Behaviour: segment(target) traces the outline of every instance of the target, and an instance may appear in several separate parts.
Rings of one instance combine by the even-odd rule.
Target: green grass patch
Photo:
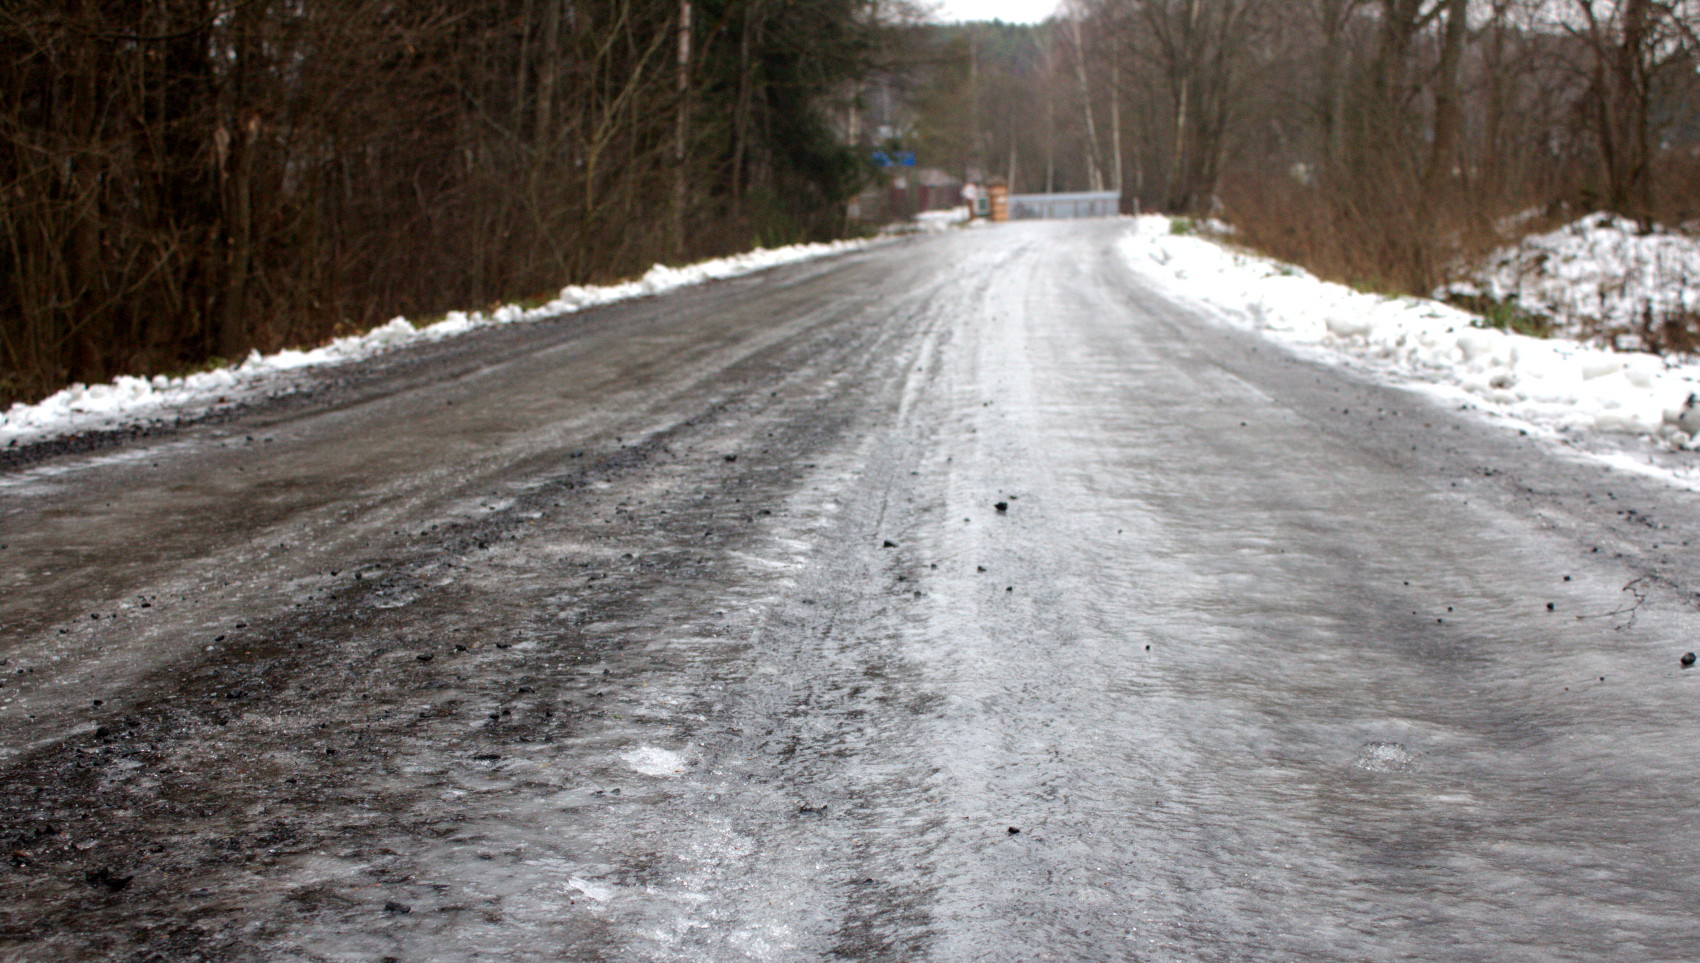
[[[1473,323],[1476,327],[1497,329],[1539,338],[1551,337],[1553,331],[1553,324],[1550,318],[1524,309],[1519,305],[1515,296],[1501,300],[1482,295],[1451,295],[1447,302],[1476,314],[1477,318]]]

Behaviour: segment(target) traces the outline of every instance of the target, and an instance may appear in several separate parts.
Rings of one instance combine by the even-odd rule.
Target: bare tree
[[[1697,48],[1696,29],[1700,22],[1700,5],[1687,0],[1570,0],[1567,16],[1561,16],[1562,26],[1580,41],[1587,57],[1586,72],[1589,84],[1585,100],[1604,175],[1604,203],[1611,208],[1644,218],[1650,215],[1654,185],[1654,155],[1658,131],[1675,117],[1656,118],[1659,97],[1682,72],[1693,73]]]

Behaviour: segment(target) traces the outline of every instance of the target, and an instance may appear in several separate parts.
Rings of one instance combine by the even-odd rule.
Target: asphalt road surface
[[[1700,497],[1555,454],[1515,432],[1307,361],[1141,290],[1114,252],[1124,222],[1020,224],[897,241],[845,256],[403,351],[314,380],[294,397],[90,451],[15,455],[0,484],[0,960],[1031,961],[1693,960],[1700,957],[1699,678],[1678,657],[1700,646]]]

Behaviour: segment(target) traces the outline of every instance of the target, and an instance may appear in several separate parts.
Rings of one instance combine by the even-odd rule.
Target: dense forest
[[[126,373],[171,371],[287,344],[309,344],[400,313],[429,313],[551,293],[563,284],[634,274],[651,264],[842,232],[845,200],[860,187],[865,167],[834,132],[835,102],[862,77],[879,43],[880,13],[870,0],[9,0],[0,7],[0,400],[35,399],[60,385]]]
[[[1501,239],[1507,218],[1554,219],[1601,209],[1673,224],[1700,218],[1700,3],[1695,0],[1069,0],[1057,17],[1041,25],[969,24],[932,30],[916,41],[927,69],[909,75],[907,133],[928,157],[968,178],[1003,177],[1019,192],[1108,189],[1122,192],[1124,207],[1226,217],[1250,242],[1340,278],[1384,288],[1426,293],[1460,254]]]
[[[1461,256],[1502,241],[1508,223],[1532,227],[1598,208],[1674,225],[1700,216],[1700,0],[1070,0],[1045,24],[930,24],[902,0],[9,0],[0,22],[0,404],[119,374],[168,372],[360,329],[398,313],[421,315],[547,295],[564,284],[629,276],[651,265],[851,231],[849,199],[877,180],[874,149],[914,150],[926,165],[970,181],[1004,178],[1018,192],[1112,190],[1133,208],[1226,218],[1244,240],[1330,276],[1387,290],[1427,292]]]

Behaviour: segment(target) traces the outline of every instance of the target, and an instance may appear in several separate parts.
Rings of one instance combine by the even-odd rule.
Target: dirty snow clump
[[[632,770],[644,775],[659,777],[672,777],[682,774],[689,765],[689,760],[682,753],[658,747],[644,746],[622,754],[621,759]]]

